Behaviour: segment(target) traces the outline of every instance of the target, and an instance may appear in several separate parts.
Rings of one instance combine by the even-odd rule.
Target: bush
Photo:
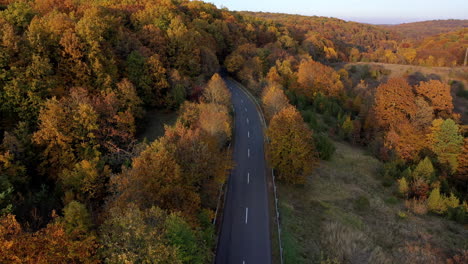
[[[426,214],[428,209],[427,208],[426,202],[424,200],[420,200],[413,198],[413,199],[405,201],[405,207],[409,209],[412,212],[419,215],[423,215]]]
[[[407,218],[407,214],[404,212],[400,211],[399,210],[397,214],[400,219],[406,219]]]
[[[336,149],[332,141],[325,135],[321,133],[314,133],[314,136],[313,136],[316,149],[317,150],[319,154],[319,158],[323,160],[330,160],[333,154],[335,153]]]
[[[370,204],[369,199],[365,196],[359,196],[357,200],[355,200],[354,205],[354,209],[360,212],[364,212],[369,210],[370,208]]]
[[[459,206],[454,208],[449,208],[447,212],[447,218],[456,222],[463,225],[468,224],[468,217],[467,212],[463,206]]]

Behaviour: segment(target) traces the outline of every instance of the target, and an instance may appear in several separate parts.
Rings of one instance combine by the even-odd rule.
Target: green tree
[[[64,216],[63,220],[65,224],[65,230],[69,233],[87,233],[92,226],[91,216],[90,215],[84,204],[77,201],[72,201],[66,205],[63,210]]]
[[[461,154],[463,145],[463,137],[460,133],[458,125],[451,119],[441,120],[443,119],[437,119],[432,122],[431,132],[429,136],[429,140],[432,151],[437,155],[438,161],[442,164],[448,164],[450,167],[450,172],[453,173],[457,170],[458,166],[458,156]]]
[[[146,210],[140,210],[135,204],[130,204],[122,208],[114,207],[110,209],[108,218],[102,225],[100,229],[100,238],[103,246],[102,251],[105,263],[175,263],[182,263],[177,256],[177,248],[167,244],[164,237],[165,231],[165,223],[167,216],[165,212],[158,208],[152,207]]]
[[[435,176],[435,171],[433,165],[431,161],[428,157],[426,157],[421,161],[420,161],[412,173],[412,177],[416,179],[417,178],[421,178],[426,181],[430,181],[434,180]]]

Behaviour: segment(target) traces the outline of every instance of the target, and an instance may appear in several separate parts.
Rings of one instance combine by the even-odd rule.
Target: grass
[[[164,128],[165,125],[171,125],[175,124],[177,117],[177,112],[173,111],[157,110],[149,110],[146,114],[141,123],[143,128],[139,131],[138,136],[138,140],[142,141],[146,138],[150,142],[151,142],[160,137],[163,136],[165,131]]]
[[[378,160],[365,154],[365,150],[335,141],[337,151],[330,161],[323,161],[310,177],[304,186],[295,186],[279,185],[280,210],[285,263],[421,263],[421,253],[414,249],[421,249],[426,255],[436,251],[437,257],[444,260],[459,250],[468,248],[468,231],[458,224],[437,216],[426,215],[422,216],[414,215],[405,208],[403,200],[394,196],[396,186],[384,187],[379,172],[382,165]]]

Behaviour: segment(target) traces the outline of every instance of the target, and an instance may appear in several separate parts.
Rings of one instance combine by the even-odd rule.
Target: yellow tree
[[[194,216],[199,208],[200,198],[198,194],[194,192],[193,188],[185,182],[182,176],[181,169],[177,162],[162,141],[156,141],[151,145],[137,157],[133,159],[132,168],[124,170],[123,172],[112,179],[112,183],[116,188],[118,194],[116,202],[121,208],[132,201],[142,208],[149,208],[154,205],[166,210],[176,211],[180,211],[187,216]]]
[[[286,107],[290,105],[288,100],[279,84],[273,83],[264,88],[261,99],[264,111],[267,119],[270,120],[275,114],[279,112]]]
[[[230,92],[221,76],[217,73],[212,76],[212,77],[208,83],[207,87],[204,89],[203,94],[203,100],[208,103],[214,103],[222,105],[228,107],[230,107],[231,103],[231,96]]]
[[[306,182],[306,177],[310,174],[317,163],[317,159],[312,137],[312,132],[304,122],[299,112],[292,106],[285,108],[274,116],[271,121],[267,133],[270,140],[268,147],[268,156],[272,166],[277,172],[278,178],[282,181],[293,184],[302,184]]]
[[[339,75],[330,67],[324,65],[318,62],[311,60],[305,60],[299,65],[299,69],[297,74],[298,80],[298,86],[296,89],[298,93],[312,99],[314,98],[316,93],[320,92],[327,96],[339,96],[342,92],[344,87]]]

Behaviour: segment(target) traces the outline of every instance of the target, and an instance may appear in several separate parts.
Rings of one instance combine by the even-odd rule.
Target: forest
[[[468,31],[454,22],[453,31],[444,30],[415,37],[401,29],[369,25],[329,18],[229,11],[201,1],[169,0],[0,0],[0,263],[210,263],[215,253],[216,228],[212,225],[220,189],[233,166],[228,146],[232,137],[233,119],[229,91],[219,73],[223,72],[239,80],[260,100],[268,123],[268,161],[276,171],[280,182],[291,185],[302,185],[322,160],[330,159],[335,150],[332,140],[336,138],[365,148],[385,164],[382,173],[386,183],[395,186],[410,211],[418,215],[431,214],[441,215],[460,224],[468,224],[468,129],[454,109],[451,89],[468,81],[466,73],[456,82],[447,83],[430,76],[388,78],[385,70],[356,65],[335,66],[347,62],[377,62],[431,66],[463,66],[465,50],[468,44]],[[152,142],[137,139],[137,133],[145,128],[144,116],[153,109],[176,112],[178,116],[174,125],[165,127],[165,134]],[[455,252],[448,257],[454,261],[467,255],[460,256]]]

